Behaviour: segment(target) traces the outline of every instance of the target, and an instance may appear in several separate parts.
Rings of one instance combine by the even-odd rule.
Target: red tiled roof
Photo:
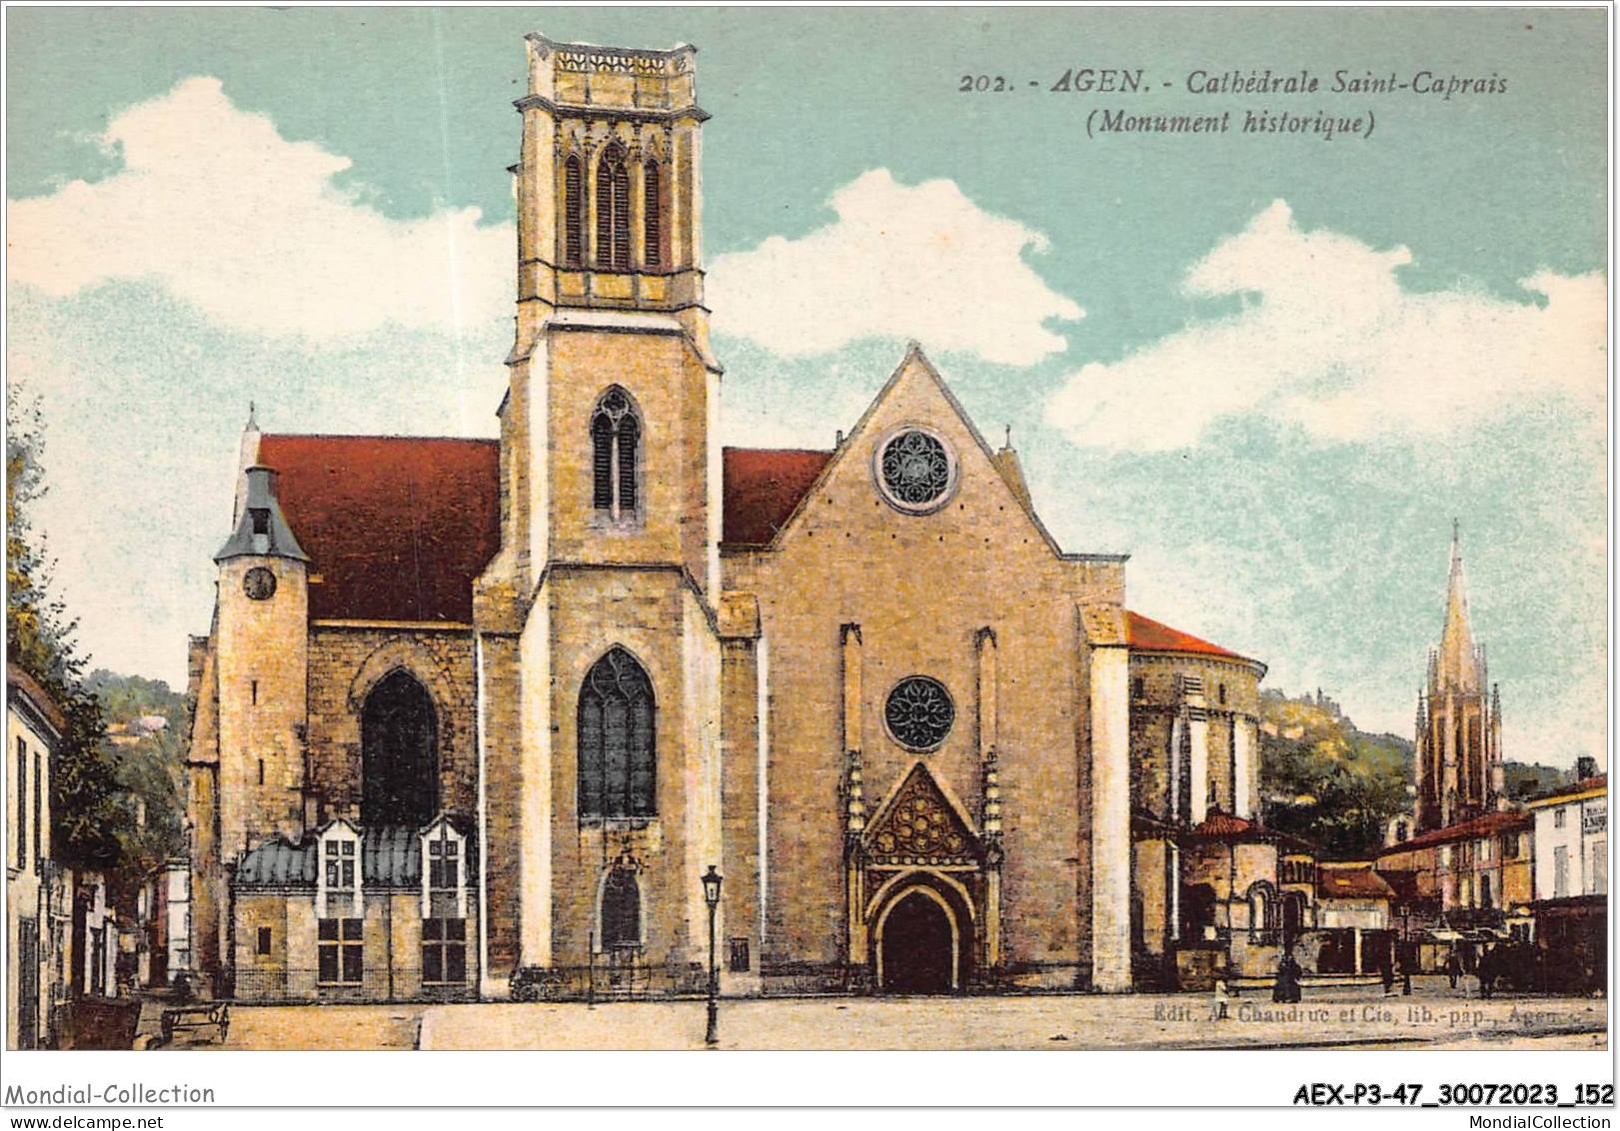
[[[1318,875],[1318,889],[1320,897],[1329,898],[1360,899],[1389,899],[1395,896],[1395,892],[1389,884],[1368,865],[1356,867],[1336,867],[1326,864],[1321,864]]]
[[[1253,822],[1217,810],[1210,812],[1206,819],[1192,830],[1194,835],[1210,837],[1240,837],[1256,829]]]
[[[1413,870],[1395,870],[1381,870],[1377,873],[1399,899],[1406,902],[1414,902],[1420,898],[1418,883],[1418,873]]]
[[[311,562],[310,611],[311,618],[471,622],[472,582],[499,547],[499,451],[494,440],[371,436],[265,435],[260,438],[258,461],[278,471],[277,495],[288,522]]]
[[[722,543],[737,545],[767,545],[791,515],[834,453],[821,450],[727,448],[723,449],[723,508]]]
[[[1379,851],[1380,857],[1445,843],[1484,837],[1528,828],[1532,822],[1529,814],[1516,811],[1488,813],[1465,822],[1427,831],[1406,841],[1385,847]]]
[[[1194,653],[1232,659],[1243,660],[1247,658],[1210,642],[1186,633],[1132,611],[1127,611],[1129,643],[1131,648],[1146,651]]]

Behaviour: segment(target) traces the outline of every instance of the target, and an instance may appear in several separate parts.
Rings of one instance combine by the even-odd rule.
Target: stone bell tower
[[[562,44],[533,33],[526,38],[529,93],[516,103],[523,121],[521,162],[514,168],[519,221],[517,334],[509,365],[512,383],[502,411],[507,538],[522,570],[532,576],[553,558],[681,563],[711,598],[718,574],[719,447],[712,445],[720,369],[710,353],[701,264],[700,129],[707,116],[695,103],[695,48],[655,51]]]
[[[526,38],[528,93],[515,103],[522,120],[521,160],[514,168],[518,216],[517,318],[507,394],[500,407],[502,546],[475,589],[475,626],[486,697],[489,965],[494,970],[620,961],[688,963],[705,937],[707,913],[696,877],[720,856],[719,643],[713,628],[718,598],[721,471],[717,421],[720,369],[710,352],[701,263],[700,130],[707,116],[696,104],[694,49],[644,50],[557,43],[535,33]]]
[[[307,718],[308,632],[307,557],[285,519],[276,496],[276,471],[256,464],[245,469],[235,530],[214,558],[218,567],[216,639],[219,698],[219,827],[221,858],[228,861],[253,843],[276,832],[297,836],[302,830],[304,728]]]

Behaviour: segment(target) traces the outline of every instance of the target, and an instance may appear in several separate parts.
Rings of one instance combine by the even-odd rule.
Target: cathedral
[[[1476,645],[1471,631],[1458,530],[1454,531],[1445,617],[1439,649],[1430,651],[1426,693],[1421,693],[1417,712],[1415,770],[1417,793],[1414,832],[1423,832],[1459,824],[1495,810],[1505,793],[1501,743],[1500,692],[1488,680],[1485,647]]]
[[[380,1000],[683,994],[703,986],[713,955],[724,994],[1072,989],[1112,993],[1158,984],[1242,933],[1257,970],[1275,961],[1279,922],[1304,930],[1313,911],[1311,864],[1258,821],[1260,663],[1127,610],[1125,554],[1065,552],[1040,521],[1013,449],[990,446],[917,344],[832,450],[721,448],[717,437],[722,367],[711,351],[703,289],[701,131],[693,49],[635,50],[558,43],[529,35],[517,181],[516,330],[493,440],[244,432],[230,526],[222,521],[213,625],[191,643],[194,947],[209,993],[246,1000]],[[1467,697],[1445,698],[1463,733],[1489,718]],[[713,868],[723,880],[713,926],[701,876]]]

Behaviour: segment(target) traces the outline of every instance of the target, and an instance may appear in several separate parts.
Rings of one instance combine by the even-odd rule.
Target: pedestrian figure
[[[1386,956],[1381,963],[1381,978],[1385,996],[1392,996],[1394,991],[1395,975],[1393,960]]]
[[[1476,971],[1479,985],[1479,996],[1483,999],[1488,999],[1492,997],[1494,989],[1494,982],[1497,975],[1498,958],[1496,948],[1484,950],[1479,960]]]
[[[1274,1003],[1296,1003],[1302,1000],[1299,979],[1301,969],[1291,950],[1284,953],[1279,960],[1273,994]]]
[[[1228,1006],[1229,994],[1227,982],[1224,977],[1216,977],[1214,984],[1214,1020],[1228,1019]]]
[[[1445,964],[1445,971],[1448,977],[1451,989],[1456,990],[1462,971],[1461,962],[1456,950],[1452,949],[1448,955]]]

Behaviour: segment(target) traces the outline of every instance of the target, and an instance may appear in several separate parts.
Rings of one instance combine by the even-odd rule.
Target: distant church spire
[[[1460,545],[1460,525],[1455,518],[1446,611],[1436,674],[1438,689],[1477,693],[1481,688],[1478,656],[1471,629]]]

